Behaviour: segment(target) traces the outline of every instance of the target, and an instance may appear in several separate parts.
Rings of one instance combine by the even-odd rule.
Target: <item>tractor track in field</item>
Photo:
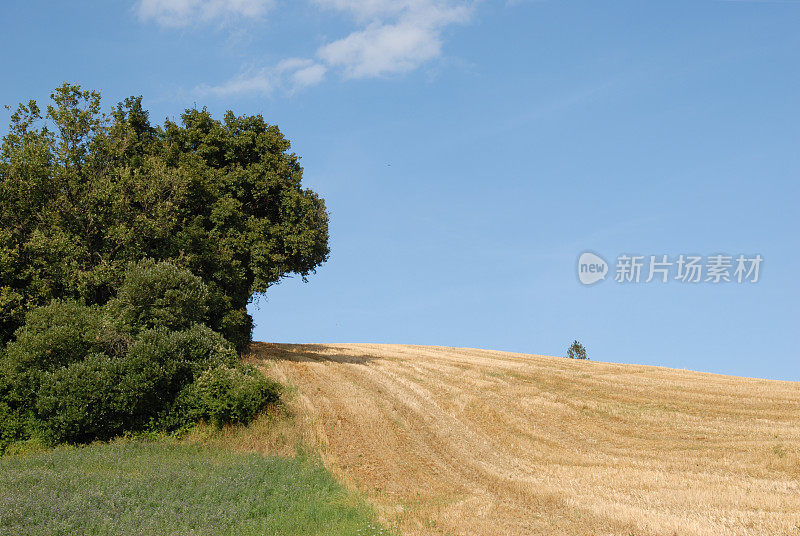
[[[800,535],[800,383],[750,379],[654,367],[575,361],[561,358],[455,348],[366,344],[294,345],[255,343],[251,359],[271,376],[297,389],[288,402],[305,434],[321,452],[324,463],[342,479],[368,494],[386,524],[398,527],[403,535],[602,535],[649,536]]]

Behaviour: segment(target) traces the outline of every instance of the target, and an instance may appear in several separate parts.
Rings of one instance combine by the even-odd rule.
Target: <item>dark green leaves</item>
[[[328,257],[328,217],[323,199],[301,186],[302,168],[279,129],[259,116],[237,116],[230,112],[219,122],[204,109],[187,109],[178,122],[166,121],[163,127],[153,127],[139,97],[130,97],[113,108],[109,117],[101,112],[100,95],[66,83],[55,91],[44,115],[35,101],[17,108],[0,153],[0,342],[8,341],[27,310],[55,298],[74,299],[90,304],[103,304],[113,297],[127,264],[145,258],[168,260],[187,268],[209,285],[215,306],[211,322],[242,351],[248,346],[252,324],[245,307],[252,297],[291,273],[308,276]]]

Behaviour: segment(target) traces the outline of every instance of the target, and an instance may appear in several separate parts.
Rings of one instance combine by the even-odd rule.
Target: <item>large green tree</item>
[[[128,264],[146,258],[171,261],[205,280],[212,294],[212,325],[243,351],[251,339],[252,321],[245,308],[251,299],[291,273],[306,277],[328,258],[328,218],[323,199],[301,185],[302,169],[287,140],[275,125],[268,125],[261,116],[237,116],[228,111],[220,122],[203,109],[187,109],[178,122],[168,120],[161,126],[152,126],[140,97],[131,97],[104,114],[99,93],[65,83],[51,95],[52,103],[43,110],[33,100],[16,108],[0,151],[0,342],[6,343],[23,321],[26,311],[56,298],[78,299],[89,305],[106,303],[112,297]]]

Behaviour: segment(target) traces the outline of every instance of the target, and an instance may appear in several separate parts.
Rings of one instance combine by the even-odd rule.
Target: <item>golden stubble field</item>
[[[612,535],[616,536],[729,535],[800,536],[800,383],[741,378],[653,367],[575,361],[562,358],[454,348],[370,344],[286,345],[255,343],[251,359],[273,377],[291,386],[287,399],[298,435],[321,452],[324,464],[347,483],[366,493],[387,525],[398,527],[402,535]]]

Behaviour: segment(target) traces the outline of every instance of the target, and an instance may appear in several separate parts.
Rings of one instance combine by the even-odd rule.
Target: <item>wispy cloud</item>
[[[196,92],[203,95],[225,96],[250,93],[269,94],[279,90],[290,93],[306,87],[320,83],[324,78],[327,70],[325,66],[310,59],[300,58],[290,58],[282,61],[273,67],[245,71],[236,77],[220,85],[200,85],[195,88]]]
[[[409,72],[442,56],[445,29],[452,25],[469,22],[477,0],[307,0],[324,13],[345,14],[353,21],[354,27],[349,34],[322,44],[311,58],[289,58],[271,66],[244,70],[234,78],[217,85],[200,84],[194,90],[204,94],[228,95],[252,93],[270,94],[279,91],[292,92],[321,83],[330,74],[347,79],[369,78]],[[214,23],[238,18],[256,19],[265,15],[275,4],[274,0],[139,0],[136,7],[140,18],[167,27],[179,27],[203,23]]]
[[[274,0],[139,0],[135,7],[140,18],[145,21],[152,21],[162,26],[169,27],[182,27],[197,23],[222,22],[240,18],[252,19],[264,16],[268,10],[274,6]]]
[[[308,60],[308,65],[297,69],[291,74],[292,88],[295,90],[300,89],[304,87],[318,84],[323,80],[328,69],[323,65]]]
[[[443,29],[451,24],[468,21],[472,9],[464,5],[451,5],[447,3],[418,1],[406,2],[404,7],[397,7],[404,2],[384,2],[376,0],[359,3],[352,0],[324,0],[331,4],[342,5],[344,10],[353,11],[361,20],[374,19],[367,27],[353,32],[345,37],[320,47],[316,55],[328,65],[341,69],[346,78],[362,78],[409,71],[441,55]],[[357,3],[362,9],[356,8]]]

